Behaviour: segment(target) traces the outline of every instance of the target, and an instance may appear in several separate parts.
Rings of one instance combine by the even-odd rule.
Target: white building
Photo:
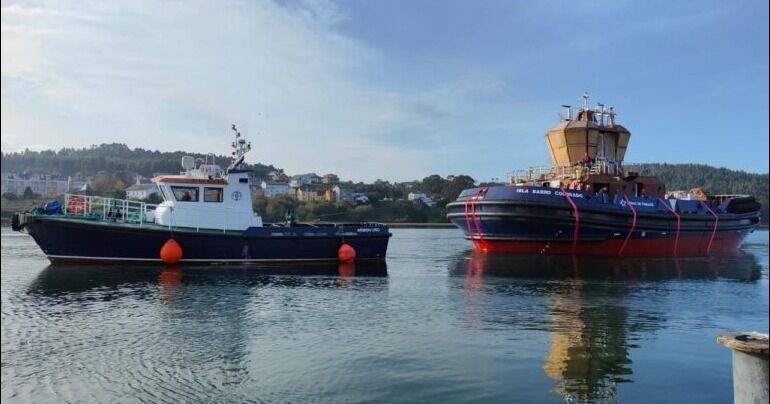
[[[333,201],[337,203],[344,202],[353,202],[354,200],[353,193],[350,189],[336,185],[331,189],[331,194]]]
[[[429,207],[433,207],[436,203],[429,197],[424,193],[420,192],[410,192],[408,195],[408,200],[411,201],[423,203],[425,206]]]
[[[275,170],[277,171],[273,171],[269,172],[267,176],[270,181],[277,182],[289,182],[290,178],[282,171],[284,170]]]
[[[285,182],[265,181],[261,181],[261,187],[263,191],[263,196],[269,198],[278,195],[289,195],[289,184]]]
[[[313,173],[303,174],[295,175],[291,177],[290,186],[294,188],[300,188],[305,185],[308,185],[320,183],[321,179],[317,174]]]
[[[362,193],[354,193],[352,194],[353,200],[356,204],[369,204],[370,202],[369,197]]]
[[[86,182],[81,180],[77,181],[70,179],[51,175],[39,174],[30,175],[9,173],[3,173],[0,182],[0,194],[8,192],[19,195],[23,194],[24,190],[29,187],[33,193],[43,196],[55,196],[63,194],[67,192],[72,188],[76,189],[83,186]]]
[[[156,184],[152,183],[139,183],[132,185],[125,190],[127,199],[138,200],[145,200],[149,198],[153,194],[159,195],[159,190]]]

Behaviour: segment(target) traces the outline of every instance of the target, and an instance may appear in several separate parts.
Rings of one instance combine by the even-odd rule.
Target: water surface
[[[561,402],[565,401],[630,402],[732,402],[731,353],[714,342],[715,336],[724,331],[768,330],[768,232],[752,233],[739,257],[683,259],[628,259],[486,256],[473,254],[458,231],[394,229],[386,265],[339,266],[335,265],[184,268],[90,267],[51,267],[30,237],[2,227],[2,399],[12,402],[335,402]]]

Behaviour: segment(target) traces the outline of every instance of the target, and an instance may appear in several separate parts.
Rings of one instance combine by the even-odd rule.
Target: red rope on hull
[[[629,232],[621,246],[618,255],[622,257],[625,249],[635,229],[637,221],[637,213],[634,207],[630,202],[627,196],[624,194],[624,199],[631,210],[633,214],[632,226]]]
[[[465,203],[464,206],[464,210],[466,225],[467,233],[471,241],[474,245],[476,244],[474,239],[472,229],[470,223],[469,212],[468,205],[470,201],[470,197]]]
[[[480,226],[479,220],[476,214],[476,199],[474,199],[474,201],[471,206],[472,208],[472,214],[473,220],[479,239],[480,242],[483,243],[483,236],[481,231]]]
[[[561,189],[562,193],[566,198],[569,203],[572,207],[575,218],[573,238],[572,248],[571,252],[573,256],[576,254],[578,238],[579,234],[579,211],[575,203],[566,191],[565,191],[563,187]]]
[[[659,199],[662,204],[676,217],[677,221],[676,234],[674,244],[674,251],[673,249],[674,256],[677,256],[679,236],[680,236],[680,215],[673,210],[669,205],[669,203],[662,199]]]
[[[466,224],[467,233],[475,248],[478,250],[479,246],[483,246],[484,238],[480,226],[480,222],[476,214],[476,203],[479,197],[481,197],[486,194],[488,188],[486,187],[479,190],[476,195],[470,196],[464,205],[464,213]],[[476,233],[478,236],[478,242],[475,238],[471,224],[472,222],[476,229]],[[468,207],[470,203],[470,212]]]
[[[709,254],[718,228],[719,220],[718,216],[713,211],[711,208],[709,208],[705,202],[701,201],[701,204],[708,210],[710,214],[714,217],[715,221],[714,227],[707,248],[706,253]]]

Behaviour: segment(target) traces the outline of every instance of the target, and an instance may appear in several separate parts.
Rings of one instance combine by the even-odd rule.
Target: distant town
[[[359,205],[370,204],[370,199],[365,193],[353,191],[351,187],[341,184],[338,175],[330,173],[320,176],[315,173],[308,173],[289,176],[281,170],[268,172],[267,178],[261,178],[250,174],[250,186],[253,198],[270,198],[278,196],[287,196],[299,202],[327,202],[338,203],[347,202]],[[0,191],[6,199],[25,197],[44,197],[55,198],[67,193],[92,193],[97,176],[65,176],[50,174],[13,173],[2,173]],[[135,182],[124,189],[126,199],[144,201],[160,201],[160,193],[158,187],[147,177],[135,173]],[[407,193],[406,200],[429,207],[434,207],[437,203],[424,192],[417,190]]]

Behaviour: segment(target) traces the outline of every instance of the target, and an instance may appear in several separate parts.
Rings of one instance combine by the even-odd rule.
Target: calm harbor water
[[[386,266],[338,267],[334,265],[247,268],[235,267],[189,268],[51,267],[31,238],[2,227],[2,401],[7,402],[336,402],[561,402],[565,401],[680,402],[732,402],[731,352],[715,343],[715,336],[724,331],[768,330],[768,232],[762,230],[748,237],[741,257],[685,259],[601,259],[558,257],[486,257],[473,254],[457,230],[394,230]]]

